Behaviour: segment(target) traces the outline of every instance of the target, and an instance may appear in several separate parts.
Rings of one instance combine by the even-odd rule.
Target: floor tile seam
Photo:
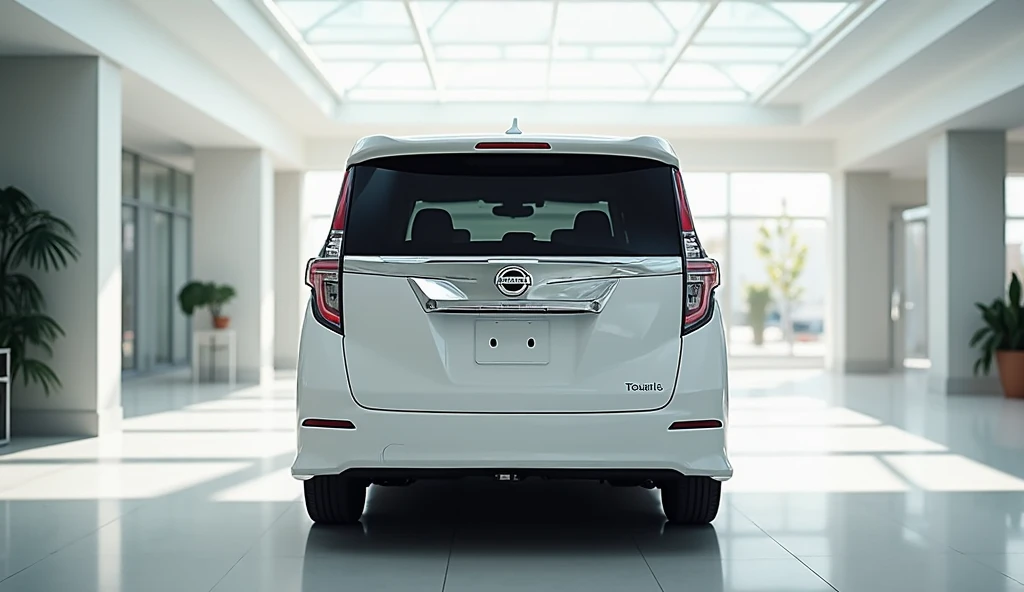
[[[961,556],[965,557],[977,564],[993,571],[1015,582],[1024,586],[1024,581],[1018,579],[1006,573],[995,567],[980,561],[974,556],[966,553],[961,553]],[[987,554],[978,554],[982,556]]]
[[[99,525],[95,528],[68,542],[21,569],[3,578],[0,578],[0,584],[8,579],[48,559],[54,555],[96,533],[107,526],[139,510],[145,503],[141,503],[133,508]]]
[[[246,548],[246,549],[213,585],[208,592],[213,592],[238,564],[245,558],[246,558],[253,549],[266,534],[289,512],[293,510],[293,508],[285,506],[280,515],[273,520],[265,529],[256,536],[254,542]]]
[[[840,592],[837,588],[817,571],[810,566],[801,558],[791,551],[766,531],[749,516],[739,508],[733,508],[751,522],[757,528],[787,553],[828,586],[835,592]]]
[[[442,582],[441,592],[444,592],[447,585],[447,581],[454,549],[454,545],[459,527],[457,522],[453,527],[450,541],[449,550]]]
[[[60,465],[58,464],[52,469],[20,481],[10,486],[0,488],[0,495],[11,490],[45,477],[55,474],[63,470],[68,470],[76,468],[81,465]],[[23,464],[20,461],[16,463],[12,463],[12,466],[17,466]],[[2,468],[5,463],[0,461],[0,468]]]
[[[641,558],[647,567],[660,591],[665,592],[664,587],[646,557],[637,539],[635,534],[631,534],[630,536]]]

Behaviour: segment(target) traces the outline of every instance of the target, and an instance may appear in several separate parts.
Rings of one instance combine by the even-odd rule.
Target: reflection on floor
[[[925,393],[923,376],[843,377],[812,371],[738,371],[733,377],[731,450],[737,473],[713,528],[685,529],[665,527],[656,492],[585,484],[465,482],[416,484],[408,488],[372,489],[361,530],[313,529],[300,503],[300,485],[287,475],[293,451],[293,386],[284,375],[273,387],[228,390],[168,379],[125,384],[126,430],[117,437],[73,441],[19,440],[0,452],[0,591],[201,591],[438,590],[457,591],[524,590],[869,591],[1024,591],[1024,404],[995,397],[944,397]]]

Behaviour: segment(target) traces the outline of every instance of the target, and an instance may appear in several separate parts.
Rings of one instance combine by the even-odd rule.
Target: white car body
[[[711,268],[695,236],[682,236],[684,256],[515,256],[459,255],[431,256],[344,254],[346,235],[338,232],[311,267],[312,276],[331,279],[341,257],[340,330],[320,315],[315,281],[302,328],[297,377],[298,451],[291,470],[295,478],[307,481],[307,505],[315,521],[344,522],[350,519],[324,517],[324,491],[312,487],[308,480],[340,476],[365,485],[403,483],[422,478],[483,475],[511,481],[532,476],[599,479],[618,484],[658,487],[676,477],[699,478],[719,484],[734,474],[727,455],[728,395],[727,353],[723,319],[713,292],[719,281],[715,262],[713,286],[692,273]],[[401,138],[370,136],[357,143],[348,161],[349,168],[394,157],[477,154],[490,142],[503,154],[534,154],[537,150],[509,148],[511,142],[550,146],[538,158],[569,154],[643,159],[678,170],[678,160],[666,141],[651,137],[626,139],[568,136],[502,135]],[[708,292],[700,327],[681,336],[686,294],[695,282]],[[527,270],[532,279],[520,298],[503,295],[491,278],[509,266]],[[325,270],[316,267],[318,261],[336,266]],[[535,214],[546,202],[530,205]],[[501,287],[518,290],[514,281]]]

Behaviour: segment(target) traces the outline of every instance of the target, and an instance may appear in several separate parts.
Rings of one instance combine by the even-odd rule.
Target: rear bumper
[[[299,451],[292,468],[292,475],[299,478],[327,474],[336,474],[355,469],[519,469],[670,470],[684,475],[705,476],[728,479],[733,473],[725,452],[725,428],[669,431],[669,424],[682,418],[668,411],[614,414],[528,415],[421,414],[396,412],[355,411],[347,418],[356,426],[353,430],[299,427]]]
[[[379,411],[359,407],[352,398],[338,360],[343,359],[341,338],[316,324],[307,313],[299,356],[297,422],[310,417],[352,421],[354,429],[298,427],[298,452],[292,467],[292,476],[300,479],[349,471],[372,476],[375,471],[390,478],[427,473],[467,473],[490,470],[576,471],[596,476],[624,471],[660,473],[664,471],[727,480],[734,473],[727,454],[728,384],[724,328],[717,308],[712,322],[684,339],[684,350],[674,397],[666,406],[653,412],[506,414]],[[669,431],[673,421],[719,419],[725,427]]]

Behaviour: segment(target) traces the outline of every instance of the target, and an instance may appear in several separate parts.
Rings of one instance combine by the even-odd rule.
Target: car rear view
[[[347,523],[359,520],[368,484],[401,485],[420,479],[484,476],[510,481],[528,478],[587,479],[661,489],[666,515],[676,523],[707,523],[716,516],[722,482],[732,474],[725,447],[728,395],[724,331],[713,293],[719,282],[718,263],[706,257],[693,227],[676,158],[664,142],[655,138],[507,137],[494,138],[449,137],[404,139],[372,137],[359,142],[350,158],[330,234],[319,257],[308,263],[307,280],[312,292],[301,337],[298,382],[298,453],[291,472],[305,483],[306,508],[317,523]]]

